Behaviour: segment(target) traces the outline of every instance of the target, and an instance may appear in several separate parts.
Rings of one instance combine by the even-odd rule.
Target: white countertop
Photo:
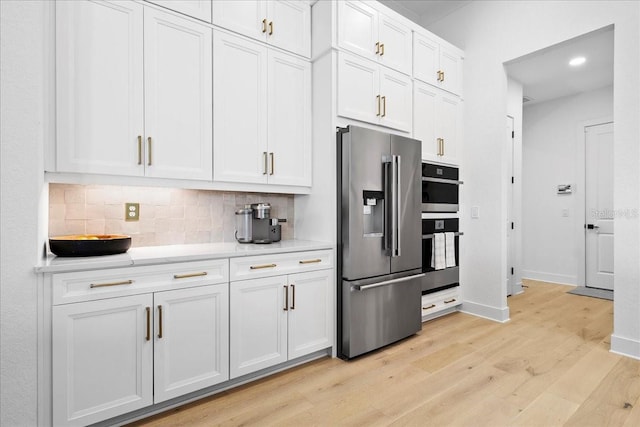
[[[56,273],[133,266],[161,264],[179,262],[197,261],[201,260],[238,257],[294,252],[327,249],[333,249],[333,243],[298,240],[284,240],[276,243],[263,244],[217,243],[159,246],[132,248],[123,254],[89,257],[58,257],[51,254],[40,262],[35,268],[36,273]]]

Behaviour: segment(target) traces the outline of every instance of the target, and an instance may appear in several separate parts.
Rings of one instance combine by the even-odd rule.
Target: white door
[[[153,401],[153,341],[151,336],[152,308],[152,295],[138,295],[103,300],[54,306],[52,312],[53,425],[88,425],[151,405]]]
[[[149,1],[167,8],[202,20],[211,23],[211,16],[212,4],[211,0],[147,0]]]
[[[268,180],[269,184],[311,186],[311,64],[307,61],[270,49],[268,72],[269,79],[268,92],[268,123],[269,175]]]
[[[441,160],[450,163],[457,163],[458,159],[458,149],[460,130],[459,132],[461,122],[460,117],[461,108],[460,107],[460,101],[458,97],[441,92],[440,101],[438,106],[437,133],[438,137],[442,139],[441,146]]]
[[[288,276],[289,290],[288,339],[288,358],[293,359],[331,346],[333,339],[333,314],[332,309],[333,270],[322,270],[313,272],[294,274]]]
[[[422,159],[427,160],[438,161],[438,143],[436,135],[436,114],[439,96],[436,89],[429,85],[416,81],[414,83],[413,118],[413,138],[422,141]]]
[[[145,144],[146,156],[145,163],[145,176],[182,179],[195,179],[211,181],[212,174],[212,30],[204,25],[160,11],[149,8],[144,13],[145,53]]]
[[[412,32],[410,28],[402,24],[383,15],[379,15],[379,41],[382,45],[380,48],[379,60],[381,64],[405,74],[410,75],[412,70]]]
[[[144,168],[138,156],[139,139],[143,137],[144,128],[143,93],[143,5],[135,2],[109,2],[65,1],[56,3],[56,56],[57,148],[56,153],[57,171],[138,176],[144,175]]]
[[[338,5],[338,45],[342,48],[350,51],[371,60],[377,61],[376,44],[379,43],[378,34],[378,12],[361,1],[340,1]]]
[[[613,190],[613,123],[585,127],[585,168],[586,182],[585,209],[586,219],[585,223],[586,271],[586,286],[591,287],[613,290],[614,280],[614,225]]]
[[[415,78],[438,87],[439,84],[437,78],[438,78],[439,64],[439,46],[437,42],[419,33],[414,33],[413,54],[413,74]]]
[[[371,123],[378,124],[381,113],[381,103],[379,87],[379,65],[370,61],[364,60],[356,56],[341,52],[338,55],[338,92],[337,97],[338,115]]]
[[[234,378],[272,366],[287,361],[287,314],[289,310],[287,294],[288,289],[285,275],[273,277],[233,282],[230,283],[230,378]]]
[[[412,82],[410,78],[396,71],[384,67],[380,67],[380,89],[381,101],[380,124],[392,128],[407,132],[411,132],[412,128]]]
[[[445,47],[441,46],[439,60],[440,58],[440,71],[442,71],[441,78],[441,87],[443,89],[456,94],[460,94],[461,78],[460,74],[461,66],[461,59],[458,54],[447,50]]]
[[[213,75],[214,97],[213,103],[214,131],[214,180],[221,181],[252,183],[267,183],[268,169],[267,126],[267,47],[233,35],[214,30],[214,71]]]
[[[256,39],[264,41],[268,30],[267,13],[266,2],[259,0],[214,0],[212,3],[212,18],[213,24]]]
[[[267,27],[267,39],[270,44],[286,50],[306,57],[310,57],[311,51],[311,8],[308,2],[304,1],[269,1],[267,4],[267,14],[269,21]]]

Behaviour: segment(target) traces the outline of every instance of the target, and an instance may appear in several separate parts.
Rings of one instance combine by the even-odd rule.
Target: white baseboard
[[[485,318],[494,321],[502,323],[509,321],[509,307],[498,308],[468,301],[463,301],[460,311],[469,314],[479,317]]]
[[[627,338],[622,337],[611,334],[611,347],[610,352],[618,354],[640,360],[640,341],[634,340]]]
[[[550,273],[537,271],[527,270],[523,270],[522,275],[522,279],[528,279],[541,281],[567,285],[577,286],[578,281],[577,276],[573,275],[567,275]]]

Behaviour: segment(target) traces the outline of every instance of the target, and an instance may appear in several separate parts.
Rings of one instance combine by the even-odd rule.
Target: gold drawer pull
[[[452,299],[444,301],[444,304],[448,304],[456,301],[455,297],[454,299],[453,297]]]
[[[320,259],[312,259],[310,260],[303,260],[299,261],[299,264],[306,264],[319,263],[323,261]]]
[[[199,272],[195,273],[179,274],[174,274],[174,279],[178,279],[189,278],[194,277],[205,276],[209,273],[205,272]]]
[[[273,268],[277,266],[276,264],[266,264],[262,265],[250,266],[250,269],[254,270],[257,269]]]
[[[90,284],[90,288],[105,287],[123,285],[128,285],[133,284],[134,280],[124,280],[126,281],[111,282],[107,283],[95,284]]]
[[[431,304],[431,305],[424,307],[422,307],[423,310],[427,310],[435,307],[436,306],[435,304]]]
[[[146,341],[150,341],[150,307],[146,307]]]

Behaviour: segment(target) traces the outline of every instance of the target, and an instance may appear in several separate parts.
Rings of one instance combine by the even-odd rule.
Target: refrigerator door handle
[[[397,185],[396,192],[397,199],[396,208],[396,241],[397,239],[396,248],[396,256],[401,256],[401,241],[402,219],[401,212],[402,214],[402,201],[401,172],[402,174],[401,156],[397,154],[396,159],[396,164],[397,162],[396,171],[397,175],[396,180]]]
[[[387,253],[388,254],[392,253],[392,220],[391,218],[392,212],[390,196],[392,179],[391,163],[384,160],[384,180],[383,184],[384,191],[385,213],[383,221],[384,221],[383,229],[385,233],[384,239],[384,248]]]
[[[398,257],[400,254],[400,237],[399,239],[400,221],[399,217],[400,209],[400,200],[401,196],[400,189],[400,156],[393,154],[391,164],[391,180],[390,187],[391,209],[390,239],[391,241],[391,257]]]
[[[377,283],[366,285],[354,285],[353,288],[359,291],[364,291],[370,289],[386,286],[403,282],[423,277],[427,274],[421,273],[419,274],[413,275],[405,277],[394,279],[389,280]]]

